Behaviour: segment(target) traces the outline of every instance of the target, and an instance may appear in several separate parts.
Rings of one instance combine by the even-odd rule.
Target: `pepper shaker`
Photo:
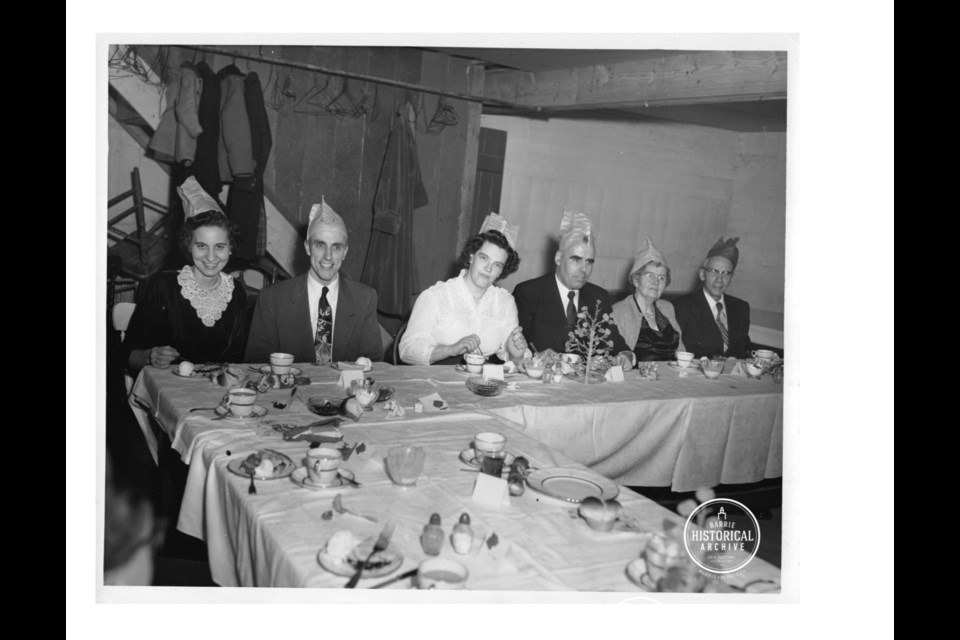
[[[443,545],[444,535],[441,525],[441,517],[436,512],[431,516],[428,524],[424,526],[423,532],[420,538],[420,541],[425,553],[429,555],[439,555]]]

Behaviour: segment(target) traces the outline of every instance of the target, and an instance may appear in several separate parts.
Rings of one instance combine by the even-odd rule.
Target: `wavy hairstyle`
[[[208,226],[220,227],[226,230],[228,235],[228,242],[232,252],[239,243],[239,234],[237,226],[233,223],[222,213],[218,211],[210,210],[185,219],[180,231],[179,240],[180,248],[184,256],[189,260],[191,254],[190,247],[193,241],[193,235],[195,230],[201,227]]]
[[[506,238],[501,232],[494,230],[489,230],[468,239],[460,253],[458,261],[461,268],[468,269],[473,255],[482,247],[486,241],[506,251],[508,255],[507,260],[498,279],[503,279],[517,271],[520,263],[520,258],[517,252],[511,247]]]

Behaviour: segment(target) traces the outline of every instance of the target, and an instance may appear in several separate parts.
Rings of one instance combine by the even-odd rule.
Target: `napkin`
[[[283,433],[283,439],[286,441],[295,441],[304,440],[310,442],[330,443],[339,442],[343,437],[337,426],[343,421],[338,418],[333,418],[303,426],[293,427],[282,429]],[[286,427],[289,425],[275,425],[275,429],[278,427]]]
[[[422,404],[425,413],[429,413],[444,410],[448,408],[447,404],[438,393],[434,393],[419,399]],[[438,407],[434,403],[438,401],[442,404]]]

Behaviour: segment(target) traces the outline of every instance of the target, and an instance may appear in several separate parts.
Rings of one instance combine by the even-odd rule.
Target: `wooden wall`
[[[627,274],[640,241],[649,235],[664,255],[674,276],[668,292],[684,292],[696,286],[697,270],[707,250],[720,235],[740,235],[742,258],[729,293],[745,298],[772,322],[782,322],[784,274],[783,263],[785,157],[784,134],[745,134],[700,126],[564,119],[536,120],[503,116],[483,116],[482,126],[507,131],[507,148],[500,213],[521,226],[519,245],[522,261],[519,272],[504,281],[505,288],[552,270],[558,229],[564,207],[589,214],[596,226],[599,253],[591,281],[612,291],[625,289]]]
[[[270,100],[274,81],[282,85],[290,75],[288,89],[298,96],[280,100],[278,109],[267,107],[274,143],[263,181],[277,208],[304,233],[311,205],[322,198],[344,217],[350,236],[350,249],[342,270],[349,276],[359,280],[369,243],[375,192],[393,115],[408,101],[425,111],[420,123],[426,125],[437,106],[439,96],[353,80],[347,85],[355,98],[364,93],[376,98],[378,113],[356,118],[301,113],[311,107],[299,100],[326,81],[333,92],[341,91],[344,79],[292,68],[206,54],[206,61],[215,71],[232,62],[244,72],[257,72]],[[420,166],[430,203],[414,213],[415,244],[421,288],[447,276],[460,244],[461,217],[470,215],[475,173],[476,140],[479,134],[480,105],[450,100],[459,122],[435,134],[417,132]],[[375,76],[463,92],[478,84],[478,72],[462,60],[409,48],[361,47],[249,46],[228,48],[250,54],[358,72]],[[176,70],[181,60],[199,60],[205,56],[184,48],[170,47],[169,68]],[[304,253],[297,264],[298,273],[307,270],[308,264]]]

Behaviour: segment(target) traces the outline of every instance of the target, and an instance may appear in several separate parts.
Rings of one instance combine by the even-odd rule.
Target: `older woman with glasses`
[[[632,295],[613,305],[612,314],[622,336],[639,361],[661,361],[675,359],[676,352],[684,349],[680,329],[671,303],[659,298],[670,281],[670,271],[662,255],[648,237],[647,247],[637,255],[630,273],[629,279],[635,290]]]

